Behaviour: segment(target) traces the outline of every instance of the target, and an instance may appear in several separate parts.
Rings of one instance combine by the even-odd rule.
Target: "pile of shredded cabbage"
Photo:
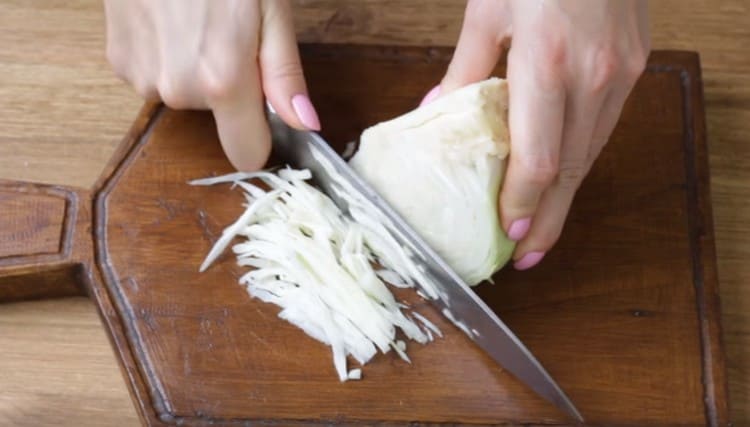
[[[347,369],[348,355],[363,366],[379,352],[387,353],[392,349],[404,360],[409,362],[404,341],[397,338],[397,329],[407,338],[422,344],[432,341],[435,335],[442,336],[441,331],[426,318],[395,299],[386,283],[396,287],[414,287],[419,282],[422,297],[435,297],[435,290],[420,268],[411,260],[409,252],[394,239],[392,225],[372,208],[371,203],[339,178],[336,192],[348,201],[348,212],[344,212],[326,195],[308,183],[312,176],[311,171],[286,168],[274,172],[237,173],[191,181],[192,185],[209,185],[230,182],[244,190],[247,203],[245,212],[221,234],[199,269],[203,272],[238,236],[241,240],[232,247],[239,265],[252,268],[240,278],[240,284],[245,286],[251,296],[283,308],[278,316],[297,326],[309,335],[332,348],[334,366],[340,380],[361,379],[361,368]],[[256,178],[267,186],[268,190],[251,183]],[[328,165],[329,175],[333,169]]]

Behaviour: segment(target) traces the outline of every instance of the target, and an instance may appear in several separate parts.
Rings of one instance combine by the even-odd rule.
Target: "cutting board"
[[[228,254],[202,275],[197,268],[221,230],[243,212],[241,194],[227,185],[207,188],[190,187],[188,180],[232,171],[217,142],[215,126],[209,112],[179,112],[153,104],[146,105],[92,190],[3,181],[0,187],[0,301],[87,294],[97,303],[143,423],[148,425],[353,424],[569,424],[572,420],[540,398],[483,354],[472,342],[424,302],[417,308],[443,330],[446,337],[426,346],[409,344],[410,365],[391,354],[379,355],[364,368],[364,380],[338,383],[329,349],[276,317],[278,308],[252,299],[236,282],[242,271]],[[578,194],[561,239],[539,267],[523,273],[505,268],[476,290],[526,344],[570,396],[590,425],[728,425],[727,389],[721,334],[699,57],[689,52],[656,52],[626,105],[615,133]],[[301,47],[308,82],[324,126],[323,135],[339,149],[368,126],[410,110],[440,78],[450,58],[450,49],[307,45]]]

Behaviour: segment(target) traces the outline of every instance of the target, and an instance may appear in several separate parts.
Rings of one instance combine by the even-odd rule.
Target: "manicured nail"
[[[542,260],[545,255],[545,252],[539,251],[535,251],[526,253],[523,257],[514,263],[514,268],[517,270],[525,270],[535,266]]]
[[[519,241],[524,238],[528,231],[530,227],[531,221],[530,217],[514,220],[511,224],[508,230],[508,238],[514,241]]]
[[[440,93],[440,85],[438,85],[434,87],[428,92],[418,106],[422,106],[427,104],[433,101]]]
[[[304,126],[309,129],[317,131],[320,130],[320,124],[318,116],[308,96],[303,94],[298,94],[292,97],[291,102],[296,114]]]

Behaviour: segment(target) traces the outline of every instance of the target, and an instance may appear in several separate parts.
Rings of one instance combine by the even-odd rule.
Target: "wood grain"
[[[98,237],[98,254],[106,286],[122,316],[131,343],[125,351],[137,355],[138,372],[150,393],[148,417],[191,425],[209,421],[292,420],[337,421],[346,424],[380,422],[438,422],[556,424],[567,420],[502,370],[427,305],[414,301],[447,335],[428,347],[411,347],[412,366],[398,362],[394,355],[377,358],[364,369],[368,381],[340,386],[334,376],[327,347],[316,346],[293,326],[272,322],[277,308],[247,298],[234,281],[243,271],[227,256],[201,276],[185,265],[198,265],[222,228],[240,214],[240,196],[206,188],[188,188],[189,178],[232,171],[219,146],[212,118],[208,113],[160,111],[97,196],[97,230],[106,230],[106,241]],[[481,294],[535,352],[593,425],[623,424],[684,425],[727,425],[727,416],[723,354],[720,347],[712,232],[707,190],[705,138],[697,56],[687,53],[657,51],[626,105],[611,142],[582,188],[568,223],[569,230],[541,266],[530,272],[501,271],[493,279],[503,285],[479,287]],[[364,127],[414,107],[429,78],[438,78],[450,57],[450,50],[320,45],[301,48],[313,99],[327,127],[323,134],[340,149]],[[291,355],[305,354],[304,363]],[[204,249],[184,252],[185,247]]]
[[[17,0],[0,3],[0,104],[0,177],[90,187],[137,112],[141,101],[111,75],[103,59],[103,28],[100,3],[94,0],[66,2],[47,0],[28,2]],[[750,37],[748,4],[744,1],[701,2],[672,0],[651,2],[653,47],[698,50],[702,58],[718,258],[732,404],[732,418],[737,425],[750,424],[750,290],[744,285],[750,281],[748,225],[750,209],[750,146],[745,142],[750,129]],[[13,405],[4,405],[0,417],[13,413],[9,408],[26,406],[52,392],[58,397],[44,403],[53,418],[30,416],[12,419],[15,425],[59,425],[64,419],[70,425],[126,425],[136,422],[124,390],[102,389],[96,400],[89,399],[88,390],[107,378],[113,383],[121,381],[103,334],[76,333],[99,325],[92,311],[69,309],[79,303],[59,303],[54,313],[40,304],[23,304],[11,317],[5,309],[1,320],[10,319],[22,342],[32,342],[41,334],[45,325],[69,318],[67,346],[78,346],[101,358],[88,364],[92,369],[78,369],[80,358],[62,348],[19,346],[4,333],[0,335],[0,360],[13,360],[29,369],[19,376],[1,376],[0,399]],[[301,40],[312,41],[420,44],[453,44],[460,24],[461,2],[445,1],[390,2],[389,8],[375,2],[316,1],[301,1],[296,13]],[[37,368],[47,354],[53,355],[59,369],[40,372]],[[47,385],[41,390],[30,383]],[[93,419],[80,414],[96,414]]]
[[[43,298],[83,295],[85,289],[78,277],[86,272],[80,268],[81,260],[91,260],[90,223],[91,219],[90,194],[85,190],[76,190],[54,185],[0,180],[0,216],[5,222],[2,232],[5,255],[0,256],[0,303]]]
[[[16,299],[31,287],[19,283],[20,274],[49,283],[60,281],[59,270],[69,271],[96,301],[141,417],[147,425],[300,421],[354,423],[461,423],[547,425],[565,423],[567,418],[497,365],[429,305],[407,292],[403,297],[440,327],[445,336],[428,347],[411,347],[412,364],[399,362],[394,354],[377,358],[366,367],[369,380],[341,386],[333,372],[329,351],[289,324],[272,321],[278,308],[247,297],[235,281],[243,271],[227,256],[202,275],[195,270],[223,227],[240,214],[242,196],[187,185],[190,178],[231,172],[232,168],[220,148],[212,116],[206,112],[178,112],[147,103],[92,190],[83,191],[38,184],[0,182],[0,193],[7,194],[10,215],[19,217],[17,201],[58,194],[66,201],[63,213],[53,205],[16,226],[42,239],[46,232],[36,224],[64,224],[59,253],[16,255],[0,258],[0,291],[0,301]],[[483,285],[477,290],[550,370],[591,424],[724,425],[728,423],[725,368],[720,336],[714,252],[698,55],[687,52],[655,52],[627,103],[610,143],[581,189],[567,225],[570,230],[533,272],[499,271],[492,280],[503,285]],[[322,119],[329,124],[322,134],[340,150],[364,128],[415,107],[427,80],[438,79],[451,57],[450,48],[302,45],[303,64]],[[493,74],[504,74],[502,63]]]
[[[138,426],[138,419],[95,308],[88,299],[79,297],[63,299],[0,305],[0,336],[2,340],[0,366],[0,426]]]
[[[2,208],[2,215],[0,215],[0,257],[6,257],[30,254],[45,254],[57,253],[60,247],[63,229],[63,222],[65,210],[65,199],[46,195],[24,195],[24,197],[14,193],[0,193],[0,204]],[[52,212],[51,218],[46,217]]]

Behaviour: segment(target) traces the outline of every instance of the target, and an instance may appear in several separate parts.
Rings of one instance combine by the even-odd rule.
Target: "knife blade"
[[[412,248],[411,254],[417,264],[425,267],[425,273],[438,288],[438,299],[427,299],[500,365],[541,396],[554,404],[580,422],[584,420],[573,403],[530,351],[520,340],[429,245],[365,182],[354,171],[330,146],[321,136],[314,132],[302,131],[290,127],[269,107],[267,114],[272,136],[274,154],[281,160],[294,168],[310,170],[319,188],[331,198],[343,211],[347,212],[347,201],[339,196],[334,188],[336,180],[329,174],[327,167],[333,167],[339,178],[347,181],[355,190],[368,199],[390,220],[397,231],[393,236],[403,245]],[[324,165],[316,158],[316,153],[328,162],[329,166]]]

